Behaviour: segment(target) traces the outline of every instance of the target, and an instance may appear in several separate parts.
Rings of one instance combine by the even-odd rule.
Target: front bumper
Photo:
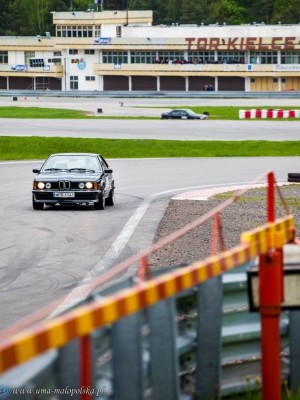
[[[57,204],[78,204],[93,203],[98,202],[100,197],[101,191],[99,190],[73,190],[70,192],[74,193],[74,197],[54,197],[54,193],[57,193],[57,191],[43,190],[33,190],[32,192],[34,201],[38,203]]]

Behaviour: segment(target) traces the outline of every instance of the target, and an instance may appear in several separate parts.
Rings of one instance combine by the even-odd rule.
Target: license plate
[[[75,197],[75,193],[73,192],[55,192],[54,195],[54,197],[59,198],[73,198]]]

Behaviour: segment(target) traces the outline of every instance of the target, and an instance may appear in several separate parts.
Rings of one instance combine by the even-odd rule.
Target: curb
[[[229,192],[233,192],[249,188],[250,189],[266,187],[268,184],[257,184],[249,186],[250,185],[236,185],[221,187],[212,188],[206,189],[202,189],[194,191],[189,192],[185,192],[172,197],[172,200],[185,200],[204,201],[209,200],[212,196],[223,193]],[[276,184],[279,186],[294,184],[287,182],[280,182]]]

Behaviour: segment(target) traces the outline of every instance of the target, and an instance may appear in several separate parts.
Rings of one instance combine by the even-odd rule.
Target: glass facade
[[[78,76],[70,76],[70,89],[73,90],[78,90]]]
[[[30,62],[31,57],[32,58],[35,58],[35,52],[33,51],[26,51],[24,52],[25,64],[29,64]]]
[[[281,64],[300,64],[300,52],[286,51],[282,51],[281,54]]]
[[[235,51],[236,52],[230,51],[218,52],[217,55],[217,60],[220,65],[220,63],[239,64],[243,64],[247,62],[245,52]]]
[[[157,62],[162,63],[173,63],[177,61],[177,60],[182,61],[184,61],[184,52],[174,51],[159,51],[158,53],[158,57]]]
[[[252,51],[250,53],[250,60],[249,60],[251,64],[277,64],[278,62],[278,53],[276,52],[264,52],[256,51],[258,52]]]
[[[0,64],[8,64],[8,52],[6,51],[0,51]]]
[[[215,62],[215,53],[212,51],[188,51],[188,62],[194,64],[213,63]]]
[[[80,38],[89,37],[93,37],[93,27],[91,26],[82,25],[76,26],[66,25],[68,26],[61,25],[57,25],[56,29],[56,33],[57,37],[76,37]],[[101,28],[100,31],[101,33]]]
[[[130,52],[130,62],[133,64],[149,64],[153,63],[156,59],[156,52],[135,51],[131,51],[133,52]]]
[[[117,64],[128,63],[128,52],[126,51],[103,51],[103,63],[108,63]]]

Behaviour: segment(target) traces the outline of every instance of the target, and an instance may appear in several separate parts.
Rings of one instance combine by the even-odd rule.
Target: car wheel
[[[104,210],[105,206],[105,201],[104,194],[105,193],[101,192],[99,198],[99,200],[98,201],[94,203],[94,208],[97,210]]]
[[[113,187],[110,191],[108,198],[105,201],[105,205],[109,206],[113,206],[114,204],[114,189]]]
[[[32,197],[32,203],[33,209],[38,210],[42,210],[44,207],[44,203],[39,203],[34,200],[34,197]]]
[[[288,182],[300,182],[300,173],[288,173]]]

